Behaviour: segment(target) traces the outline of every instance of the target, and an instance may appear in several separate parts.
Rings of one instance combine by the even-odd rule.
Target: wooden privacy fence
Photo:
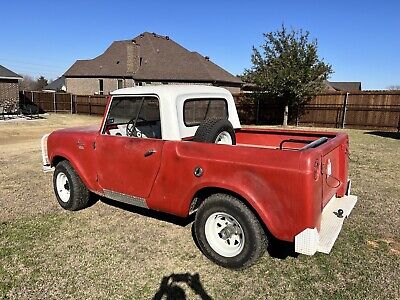
[[[395,130],[400,131],[400,91],[376,91],[372,92],[364,91],[358,92],[320,94],[307,105],[306,104],[304,113],[299,118],[299,124],[343,128],[372,129]]]
[[[27,108],[31,110],[34,109],[38,112],[63,112],[74,113],[74,95],[70,94],[62,93],[40,92],[30,91],[23,91],[19,93],[20,102],[20,106],[23,110]]]
[[[400,91],[361,91],[352,93],[338,92],[331,92],[318,95],[300,111],[295,107],[290,107],[289,116],[292,125],[324,127],[365,129],[394,130],[400,131]],[[20,107],[35,107],[40,112],[63,112],[96,115],[103,115],[106,106],[107,96],[99,95],[75,95],[64,93],[36,92],[20,92]],[[250,94],[233,94],[241,121],[245,124],[282,124],[283,116],[283,104],[275,99],[264,97],[256,99]]]
[[[75,113],[94,115],[103,115],[106,107],[107,101],[107,96],[95,95],[94,96],[90,95],[86,96],[82,95],[77,95],[74,97],[75,101]]]
[[[350,93],[342,92],[335,92],[319,94],[312,100],[301,110],[296,107],[291,107],[289,111],[289,117],[292,125],[342,128],[395,130],[400,131],[400,91],[359,91]],[[250,94],[240,94],[234,96],[242,123],[253,124],[282,124],[283,118],[283,105],[275,99],[270,98],[266,96],[256,99]]]
[[[84,96],[65,93],[41,92],[31,91],[33,92],[20,92],[20,104],[21,108],[27,107],[35,107],[40,112],[56,112],[76,113],[94,115],[102,115],[105,109],[107,100],[107,96],[99,95],[90,95]]]

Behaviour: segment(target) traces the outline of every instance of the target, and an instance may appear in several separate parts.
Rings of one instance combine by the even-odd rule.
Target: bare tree
[[[19,90],[31,91],[36,89],[36,84],[37,84],[34,78],[30,76],[25,74],[26,75],[22,75],[23,78],[22,79],[19,83]]]
[[[27,74],[21,76],[24,78],[20,81],[19,86],[19,88],[22,92],[22,90],[29,91],[40,91],[48,84],[48,80],[43,76],[37,77],[39,78],[34,78],[29,75],[25,75]]]
[[[393,85],[388,87],[387,86],[387,90],[400,90],[400,85]]]

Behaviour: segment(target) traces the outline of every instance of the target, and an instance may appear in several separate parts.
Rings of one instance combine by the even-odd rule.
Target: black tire
[[[216,143],[217,137],[221,134],[219,133],[225,132],[230,135],[232,141],[232,145],[236,145],[236,138],[235,131],[230,121],[226,119],[208,118],[201,123],[198,128],[194,136],[193,140],[197,142]]]
[[[268,241],[265,233],[257,218],[249,208],[238,199],[232,196],[225,194],[214,194],[205,199],[197,211],[194,226],[194,231],[198,246],[203,253],[212,261],[223,267],[233,269],[243,269],[248,267],[258,260],[266,250]],[[242,244],[240,252],[236,254],[232,253],[228,256],[218,253],[214,242],[214,247],[209,244],[213,240],[210,236],[210,230],[206,235],[206,226],[208,226],[207,219],[210,222],[215,222],[223,228],[214,240],[223,244],[228,243],[228,239],[232,240],[240,236],[239,232],[243,232],[242,241],[237,245]],[[235,225],[230,228],[240,228],[240,231],[234,234],[229,238],[225,239],[227,235],[220,234],[229,226],[221,225],[216,221],[212,221],[222,215],[225,216],[226,214],[231,216],[240,226]],[[239,247],[232,244],[233,247]]]
[[[74,211],[80,210],[85,208],[89,206],[90,197],[90,193],[74,169],[68,161],[64,160],[56,165],[53,177],[53,185],[56,197],[61,207],[67,210]],[[67,182],[63,185],[65,190],[69,190],[69,197],[63,196],[61,190],[59,191],[57,187],[57,179],[58,175],[61,178],[67,179]]]

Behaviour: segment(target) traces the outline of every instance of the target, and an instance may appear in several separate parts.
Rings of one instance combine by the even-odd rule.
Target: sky
[[[334,73],[329,80],[336,81],[362,81],[362,89],[383,89],[400,83],[400,0],[382,1],[340,1],[289,1],[187,1],[83,1],[70,0],[66,1],[1,1],[0,52],[0,64],[20,74],[26,74],[36,77],[43,75],[49,79],[55,79],[62,74],[78,59],[91,59],[102,53],[115,40],[130,39],[146,31],[168,36],[189,50],[199,52],[234,75],[242,74],[245,69],[251,67],[252,46],[258,47],[263,41],[263,33],[278,30],[282,24],[290,28],[308,30],[312,38],[317,39],[319,56],[332,65]]]

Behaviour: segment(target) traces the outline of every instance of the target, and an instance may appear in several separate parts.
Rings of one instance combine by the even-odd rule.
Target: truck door
[[[98,179],[99,185],[103,188],[105,196],[126,202],[130,199],[146,199],[149,195],[159,170],[161,162],[162,150],[164,142],[161,137],[161,128],[158,97],[152,96],[114,96],[111,102],[109,111],[106,117],[102,131],[96,141],[96,157],[98,173]]]

